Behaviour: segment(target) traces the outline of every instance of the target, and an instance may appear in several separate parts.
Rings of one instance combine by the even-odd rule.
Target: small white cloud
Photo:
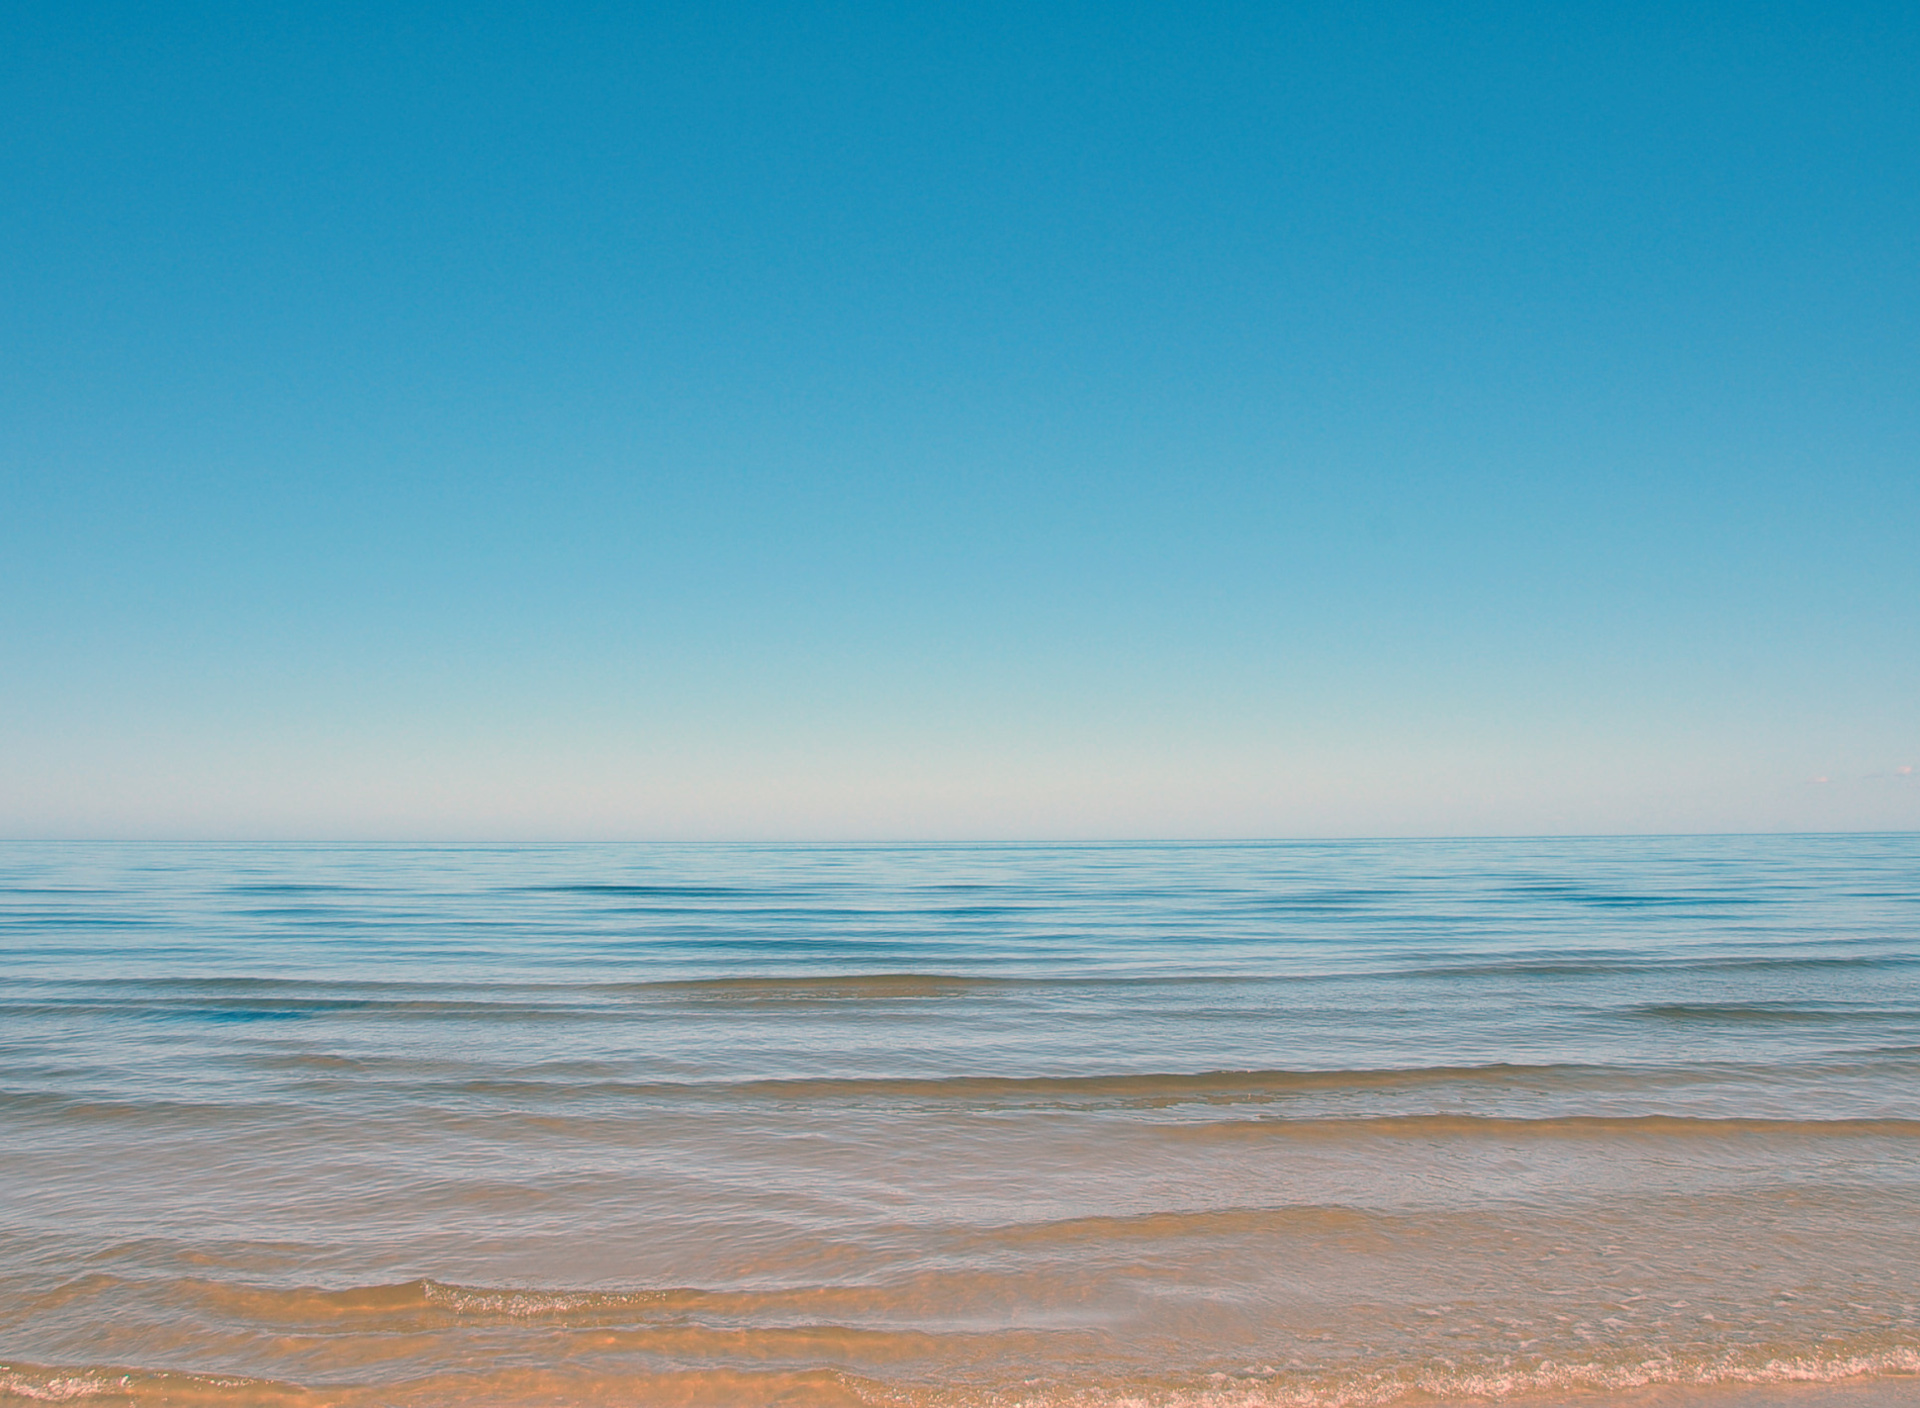
[[[1811,778],[1810,780],[1812,784],[1827,784],[1831,782],[1831,777],[1822,775]]]

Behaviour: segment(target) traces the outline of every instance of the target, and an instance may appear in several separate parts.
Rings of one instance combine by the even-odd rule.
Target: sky
[[[630,4],[4,4],[0,68],[0,836],[342,839],[867,839],[1367,836],[1920,829],[1920,8],[1907,4]]]

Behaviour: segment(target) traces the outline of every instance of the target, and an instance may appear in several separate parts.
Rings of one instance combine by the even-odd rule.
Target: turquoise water
[[[1920,836],[1898,835],[1108,846],[459,846],[10,844],[0,847],[0,1394],[165,1401],[485,1402],[1376,1402],[1802,1381],[1906,1383],[1920,1360]]]

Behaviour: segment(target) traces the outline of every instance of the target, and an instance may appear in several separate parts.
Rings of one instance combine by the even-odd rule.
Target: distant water
[[[5,844],[0,865],[0,1399],[211,1404],[1382,1404],[1470,1398],[1752,1397],[1816,1383],[1920,1401],[1920,836],[1223,845],[754,847]]]

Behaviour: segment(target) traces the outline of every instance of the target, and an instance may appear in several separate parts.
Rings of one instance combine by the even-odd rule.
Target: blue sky
[[[641,838],[1271,836],[1920,827],[1920,14],[1910,6],[1605,7],[1268,5],[207,6],[9,6],[0,62],[0,835]]]

